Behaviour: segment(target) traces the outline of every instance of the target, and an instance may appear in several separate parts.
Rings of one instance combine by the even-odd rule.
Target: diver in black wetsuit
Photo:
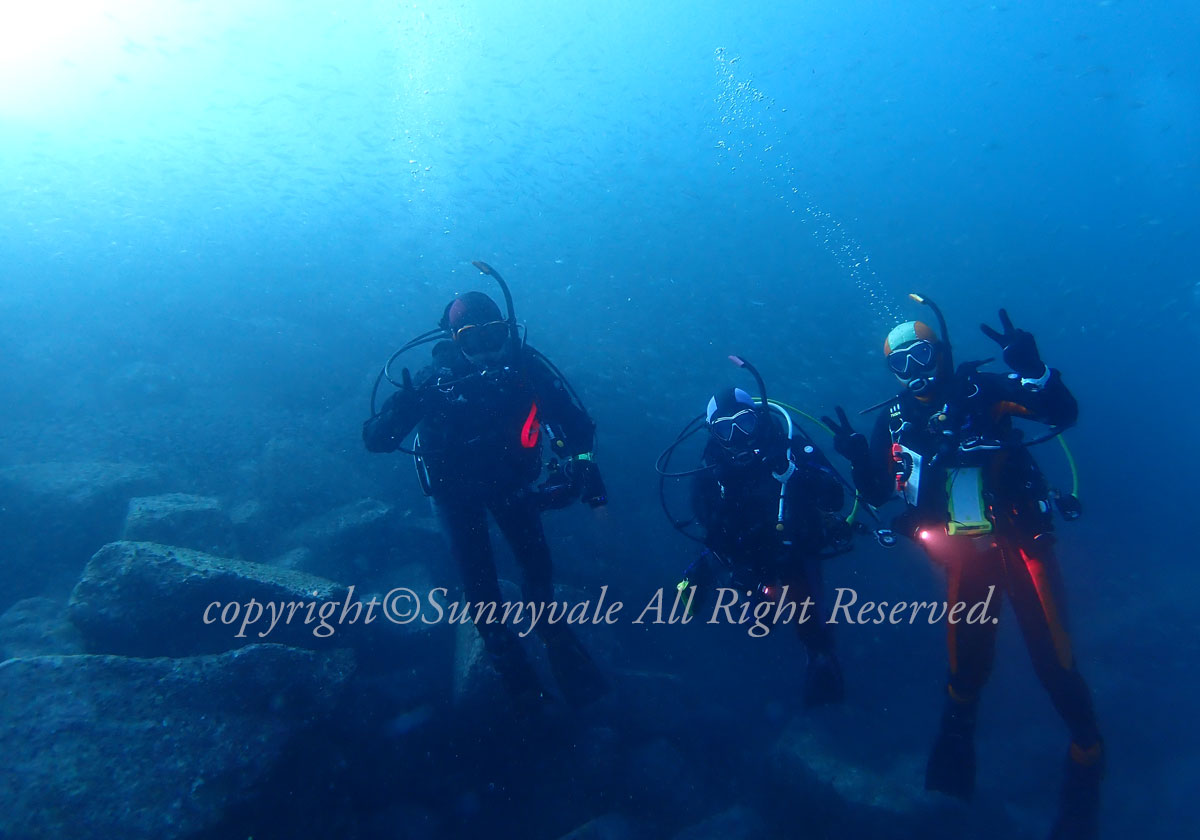
[[[710,399],[704,419],[710,437],[703,452],[701,469],[693,472],[691,495],[695,522],[702,528],[705,551],[689,568],[680,589],[696,586],[693,602],[698,602],[719,582],[752,595],[757,601],[785,601],[800,604],[810,597],[816,608],[808,610],[808,621],[796,623],[809,658],[803,697],[806,708],[843,701],[844,683],[834,650],[833,635],[824,618],[821,567],[823,551],[847,549],[852,529],[837,513],[844,504],[843,486],[822,454],[807,440],[795,432],[783,408],[756,402],[742,389],[726,388]]]
[[[1067,630],[1062,580],[1054,549],[1052,494],[1029,449],[1012,418],[1022,418],[1052,426],[1047,439],[1076,421],[1078,408],[1060,373],[1043,363],[1032,334],[1014,327],[1003,309],[999,312],[1003,333],[983,324],[983,332],[1000,345],[1011,375],[980,372],[981,361],[954,367],[943,316],[931,302],[914,294],[914,299],[931,306],[939,318],[941,341],[929,325],[914,321],[899,325],[886,337],[885,352],[888,366],[906,388],[898,397],[882,405],[870,441],[854,431],[840,406],[838,422],[824,418],[835,431],[835,449],[851,462],[855,484],[863,499],[875,506],[899,495],[908,505],[894,525],[897,532],[916,539],[931,559],[946,569],[950,602],[981,603],[995,586],[990,615],[981,623],[948,625],[949,669],[946,704],[939,733],[928,762],[925,787],[968,800],[973,793],[975,774],[974,732],[978,699],[993,664],[999,598],[1007,593],[1037,673],[1071,734],[1059,812],[1051,838],[1094,838],[1097,833],[1097,815],[1104,751],[1088,687],[1076,667]],[[1059,499],[1060,510],[1068,520],[1079,517],[1078,501],[1070,496]]]
[[[471,291],[451,301],[431,339],[448,336],[434,345],[432,365],[411,378],[405,369],[401,386],[363,426],[364,445],[372,452],[404,451],[401,442],[416,429],[415,449],[426,490],[432,497],[453,557],[461,572],[468,602],[502,602],[488,531],[487,512],[491,513],[523,570],[523,599],[536,602],[553,601],[550,554],[541,524],[541,511],[580,499],[595,507],[606,503],[605,489],[591,457],[595,426],[557,370],[540,353],[520,341],[514,316],[505,321],[495,303],[485,294]],[[606,691],[605,680],[566,624],[541,622],[536,626],[561,692],[571,706],[583,706]],[[538,679],[513,630],[498,621],[476,625],[497,670],[519,706],[533,709],[544,698]],[[543,468],[543,438],[548,438],[554,462],[550,478],[541,486],[534,486]],[[500,280],[491,268],[479,263],[480,268]]]

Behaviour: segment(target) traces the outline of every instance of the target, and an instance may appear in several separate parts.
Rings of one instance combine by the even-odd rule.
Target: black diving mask
[[[503,320],[496,320],[477,325],[466,325],[454,331],[453,338],[463,353],[469,357],[497,353],[502,350],[510,332],[510,326],[508,322]]]
[[[757,429],[758,421],[758,412],[754,409],[748,408],[738,412],[731,416],[715,418],[709,422],[709,428],[722,444],[730,444],[736,441],[734,437],[751,438]]]
[[[908,380],[930,375],[936,372],[937,364],[937,346],[928,340],[920,340],[912,343],[891,353],[887,357],[887,363],[891,371],[900,378]]]

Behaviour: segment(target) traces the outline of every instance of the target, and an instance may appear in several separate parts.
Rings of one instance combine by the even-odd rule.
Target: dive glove
[[[1047,367],[1041,359],[1034,337],[1030,332],[1014,327],[1005,309],[999,309],[999,316],[1003,332],[999,332],[985,323],[980,325],[981,331],[989,338],[1002,347],[1004,360],[1010,369],[1025,379],[1038,380],[1047,373]]]
[[[865,436],[854,430],[844,410],[840,405],[835,408],[838,418],[837,422],[828,416],[822,416],[822,421],[831,431],[834,437],[834,449],[852,464],[859,463],[869,457],[869,445]]]

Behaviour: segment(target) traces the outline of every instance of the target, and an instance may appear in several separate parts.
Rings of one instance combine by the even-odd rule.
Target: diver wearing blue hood
[[[680,589],[696,586],[693,607],[703,602],[716,585],[727,585],[752,594],[752,600],[801,604],[810,597],[817,610],[797,626],[808,657],[803,699],[806,708],[839,703],[844,699],[844,683],[830,628],[824,619],[821,560],[831,549],[838,554],[848,549],[852,527],[837,514],[846,500],[842,483],[813,443],[793,422],[782,405],[767,400],[761,377],[746,361],[731,356],[734,362],[754,375],[763,394],[757,401],[741,388],[727,387],[710,398],[702,422],[708,434],[699,469],[681,473],[660,473],[667,477],[691,476],[692,523],[700,527],[705,551],[688,569]]]

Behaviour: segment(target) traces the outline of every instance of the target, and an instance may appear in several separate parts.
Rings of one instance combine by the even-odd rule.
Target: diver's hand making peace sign
[[[834,436],[834,447],[837,452],[853,464],[861,460],[869,457],[869,445],[865,436],[854,430],[844,410],[840,405],[835,407],[838,418],[837,422],[826,415],[821,418],[822,422],[830,429]]]
[[[996,342],[1003,350],[1004,362],[1015,372],[1025,379],[1038,379],[1046,373],[1046,366],[1041,358],[1033,335],[1027,331],[1015,328],[1006,311],[1002,308],[999,313],[1003,334],[986,324],[980,324],[981,331],[989,338]]]

